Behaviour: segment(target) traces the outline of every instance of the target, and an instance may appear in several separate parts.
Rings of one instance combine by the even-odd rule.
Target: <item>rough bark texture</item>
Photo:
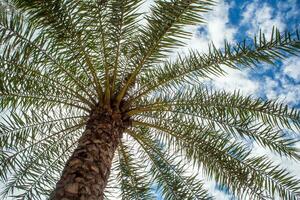
[[[86,126],[86,129],[82,136],[79,140],[77,148],[67,162],[64,169],[60,180],[57,184],[52,199],[59,200],[102,200],[105,187],[106,187],[114,154],[115,151],[119,143],[123,130],[130,124],[129,119],[119,113],[114,113],[111,111],[102,111],[99,109],[91,113],[90,118]]]

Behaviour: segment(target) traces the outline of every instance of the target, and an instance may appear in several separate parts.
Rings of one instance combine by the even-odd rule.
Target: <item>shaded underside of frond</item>
[[[202,181],[197,180],[196,176],[184,176],[185,169],[185,165],[181,161],[177,161],[175,156],[170,156],[162,146],[163,144],[158,141],[150,135],[146,128],[142,132],[129,130],[126,132],[135,139],[143,152],[141,156],[144,158],[145,162],[149,163],[150,167],[150,172],[153,178],[153,182],[157,184],[157,189],[161,189],[163,195],[165,199],[211,199],[207,192],[203,187]]]
[[[149,127],[153,130],[153,134],[162,141],[167,148],[175,148],[175,151],[180,152],[196,166],[203,166],[207,176],[230,188],[230,191],[242,198],[249,194],[254,199],[260,199],[267,195],[274,195],[274,190],[278,190],[282,195],[281,197],[285,199],[296,199],[298,194],[299,186],[299,181],[288,174],[286,170],[280,170],[279,166],[274,166],[271,161],[267,161],[267,157],[252,157],[250,149],[244,147],[242,141],[234,141],[231,137],[224,133],[212,130],[207,127],[192,126],[186,127],[177,121],[173,124],[171,120],[166,122],[134,122],[139,127]],[[268,184],[272,184],[272,189],[268,190]],[[283,175],[279,178],[277,174]]]
[[[1,198],[10,197],[15,187],[19,189],[18,194],[15,198],[30,199],[35,198],[39,198],[44,195],[49,195],[53,187],[57,181],[64,162],[67,160],[71,153],[77,145],[77,141],[81,134],[85,123],[84,116],[76,116],[76,113],[62,113],[54,112],[47,115],[40,112],[31,111],[30,113],[12,113],[5,118],[1,118],[0,129],[0,144],[1,154],[0,158],[1,162],[0,167],[1,171],[0,175],[1,179],[5,181],[1,194]]]
[[[123,143],[119,146],[118,153],[118,157],[119,161],[117,165],[118,165],[119,171],[118,177],[120,182],[122,199],[149,199],[153,198],[153,194],[150,193],[151,187],[149,180],[147,180],[146,166],[141,163],[143,162],[136,162],[136,161],[132,152],[131,154],[132,149],[129,149],[129,146]]]

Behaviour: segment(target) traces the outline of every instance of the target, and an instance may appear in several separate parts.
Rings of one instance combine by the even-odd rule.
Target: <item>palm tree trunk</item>
[[[87,123],[85,131],[79,140],[77,147],[67,162],[62,173],[61,178],[58,182],[55,190],[53,194],[53,200],[102,200],[103,198],[104,190],[107,184],[113,159],[114,153],[119,143],[123,131],[126,126],[122,118],[121,114],[112,114],[100,112],[94,113],[90,115],[90,118]]]

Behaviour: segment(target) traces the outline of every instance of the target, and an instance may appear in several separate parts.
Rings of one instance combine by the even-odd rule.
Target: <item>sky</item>
[[[214,12],[208,15],[208,23],[206,28],[197,28],[197,33],[202,37],[206,37],[214,42],[218,46],[222,46],[224,39],[234,42],[241,40],[241,38],[250,37],[258,33],[260,29],[268,36],[271,34],[272,26],[276,26],[280,30],[294,30],[299,27],[300,23],[300,0],[268,0],[241,1],[237,0],[234,1],[220,1]],[[278,62],[276,66],[263,65],[253,70],[238,72],[233,69],[227,77],[218,78],[215,83],[216,88],[223,88],[227,90],[233,90],[237,88],[247,94],[250,93],[257,96],[269,99],[279,99],[293,106],[299,106],[300,94],[300,57],[290,57],[282,62]]]
[[[288,30],[292,31],[296,28],[300,28],[300,0],[215,0],[218,2],[212,11],[204,16],[208,23],[196,26],[186,28],[193,32],[193,37],[188,41],[186,46],[178,51],[185,53],[190,49],[196,49],[199,51],[206,51],[208,48],[208,42],[213,42],[216,47],[222,47],[225,39],[231,43],[237,42],[244,38],[253,37],[261,29],[267,36],[271,34],[272,25],[283,31]],[[227,76],[217,77],[210,83],[217,89],[223,89],[229,91],[239,90],[246,95],[250,94],[256,97],[281,101],[300,109],[300,57],[290,56],[286,60],[276,62],[276,66],[265,65],[261,65],[254,69],[246,69],[241,71],[233,70],[227,70]],[[205,180],[205,187],[213,194],[216,199],[229,200],[235,199],[228,192],[221,190],[215,182],[211,180]],[[300,171],[300,163],[296,163],[291,161],[280,159],[267,152],[276,162],[281,163],[293,173]],[[255,147],[255,154],[261,154],[266,153],[261,147]],[[143,9],[148,10],[153,0],[146,0]],[[162,199],[158,193],[158,200]],[[300,144],[297,145],[300,149]]]
[[[211,12],[207,13],[204,17],[208,23],[186,28],[194,34],[191,39],[186,41],[186,46],[180,49],[175,53],[187,53],[189,49],[195,49],[204,52],[208,50],[208,43],[213,42],[216,47],[223,48],[225,40],[233,44],[248,38],[252,38],[259,33],[260,29],[269,39],[272,32],[273,25],[281,31],[293,31],[300,28],[300,0],[215,0],[218,2]],[[263,64],[253,69],[244,69],[240,71],[231,69],[227,69],[227,76],[216,77],[209,83],[216,89],[225,90],[231,92],[238,90],[243,94],[267,100],[276,100],[287,104],[292,107],[300,109],[300,54],[299,57],[295,56],[291,56],[282,61],[276,61],[276,65]],[[267,154],[276,163],[288,169],[291,173],[295,175],[299,174],[300,168],[300,163],[281,158],[262,148],[254,145],[253,155],[260,155]],[[227,191],[222,190],[213,180],[205,179],[205,186],[216,199],[229,200],[234,200],[234,197]],[[143,10],[148,11],[154,0],[146,0]],[[163,200],[158,193],[158,200]],[[300,142],[296,145],[300,149]]]
[[[213,11],[205,15],[206,24],[188,28],[193,32],[193,36],[191,40],[187,41],[187,46],[179,50],[185,52],[190,48],[202,51],[206,51],[208,46],[208,42],[213,42],[216,47],[223,47],[225,39],[231,43],[235,43],[245,38],[251,38],[261,30],[265,33],[267,38],[271,36],[272,28],[275,25],[279,30],[283,31],[287,30],[292,31],[300,27],[300,0],[219,0]],[[229,91],[240,90],[243,94],[266,99],[276,100],[284,102],[293,107],[300,108],[300,57],[291,56],[282,61],[277,61],[275,65],[270,65],[264,64],[252,69],[246,69],[241,71],[233,70],[227,70],[227,76],[217,77],[211,82],[214,88]],[[295,174],[300,171],[300,163],[290,161],[277,157],[263,149],[257,146],[253,152],[258,155],[266,153],[276,162],[281,164]],[[227,192],[222,190],[212,181],[206,180],[206,186],[216,199],[229,200],[235,199]],[[300,142],[297,146],[300,148]]]

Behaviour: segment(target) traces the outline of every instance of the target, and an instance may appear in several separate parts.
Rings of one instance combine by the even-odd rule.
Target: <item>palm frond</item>
[[[193,176],[186,177],[183,173],[184,171],[184,167],[181,163],[181,161],[175,161],[176,157],[170,156],[163,150],[162,145],[157,142],[148,132],[146,128],[142,130],[127,130],[127,133],[130,135],[138,142],[145,153],[145,156],[147,156],[151,162],[151,172],[153,175],[153,179],[158,185],[160,190],[161,188],[165,199],[212,199],[207,193],[207,191],[203,188],[203,184]]]
[[[111,17],[110,21],[113,34],[110,40],[114,43],[113,48],[116,53],[115,57],[113,61],[113,70],[111,84],[111,92],[115,91],[116,87],[120,85],[121,81],[124,77],[124,72],[126,64],[125,64],[127,52],[127,47],[130,46],[132,40],[134,40],[134,35],[138,35],[137,21],[141,14],[137,12],[138,8],[141,6],[142,2],[141,0],[112,0],[111,3]],[[115,82],[120,81],[117,83]]]
[[[269,63],[274,64],[275,59],[284,59],[286,55],[290,54],[291,55],[299,53],[300,45],[300,38],[297,29],[294,33],[286,32],[282,35],[278,29],[273,28],[272,37],[267,41],[262,33],[258,39],[256,37],[252,40],[248,42],[245,41],[236,45],[231,45],[226,42],[223,49],[217,49],[213,44],[210,48],[208,53],[201,53],[191,50],[189,55],[185,57],[180,56],[175,62],[165,62],[162,67],[158,66],[150,71],[146,72],[141,79],[141,84],[144,86],[140,90],[138,95],[135,95],[132,101],[139,99],[153,91],[162,90],[168,91],[172,87],[178,87],[187,83],[195,81],[195,77],[201,78],[205,78],[218,75],[224,75],[225,71],[223,66],[239,69],[243,67],[252,67],[262,63]]]
[[[92,96],[85,87],[81,79],[77,79],[75,73],[71,67],[69,63],[67,67],[63,59],[57,57],[57,47],[53,46],[53,41],[46,39],[46,35],[31,24],[23,19],[21,15],[15,12],[9,12],[4,9],[0,16],[0,21],[1,41],[3,41],[5,45],[0,45],[3,49],[4,54],[8,60],[12,55],[18,56],[21,63],[25,63],[29,61],[34,58],[34,63],[37,64],[44,63],[43,67],[51,65],[55,66],[56,74],[59,70],[60,75],[65,73],[66,82],[71,81],[74,85],[79,87],[91,100],[94,100]]]
[[[253,156],[253,146],[257,144],[263,149],[267,149],[278,156],[299,161],[300,157],[296,136],[300,129],[300,112],[278,101],[266,100],[243,95],[238,91],[233,92],[215,91],[204,86],[211,78],[226,74],[226,68],[239,69],[257,67],[263,63],[274,64],[290,55],[298,55],[300,51],[299,31],[281,33],[274,27],[268,40],[262,32],[253,39],[232,45],[226,42],[223,48],[217,49],[212,43],[207,54],[191,50],[187,55],[180,55],[175,59],[167,60],[168,56],[183,45],[190,35],[185,27],[204,23],[203,15],[216,3],[212,0],[157,0],[146,14],[140,13],[144,0],[6,0],[6,4],[0,6],[0,177],[1,185],[0,198],[29,199],[52,198],[55,191],[55,185],[66,162],[82,136],[83,129],[100,119],[112,120],[112,127],[126,130],[114,157],[104,198],[113,199],[120,196],[124,199],[154,199],[158,192],[165,199],[212,199],[202,179],[214,179],[221,189],[227,188],[236,198],[297,200],[300,196],[300,180],[265,156]]]
[[[78,113],[70,110],[68,114],[66,113],[55,111],[44,113],[47,111],[38,112],[33,110],[29,112],[19,111],[11,112],[9,115],[1,117],[0,128],[0,139],[1,137],[0,145],[1,149],[6,148],[10,148],[20,146],[24,146],[34,140],[43,138],[46,136],[45,131],[50,132],[61,126],[66,126],[69,124],[79,123],[78,121],[86,119],[88,117],[85,115],[78,115]]]
[[[203,22],[201,15],[201,13],[206,12],[212,5],[213,1],[209,0],[192,0],[190,1],[178,0],[172,1],[157,1],[154,7],[152,7],[151,14],[146,18],[147,24],[145,28],[141,28],[141,33],[138,38],[138,41],[133,43],[136,46],[133,46],[131,52],[137,55],[131,55],[132,64],[133,70],[117,98],[118,104],[125,95],[127,90],[137,77],[141,69],[148,65],[159,60],[173,47],[184,44],[179,40],[185,38],[188,34],[188,32],[183,30],[183,26],[188,25],[197,24]]]
[[[233,124],[222,122],[212,119],[206,119],[206,128],[211,131],[219,133],[225,135],[233,140],[242,141],[248,143],[250,138],[250,142],[255,142],[264,147],[268,148],[274,152],[281,156],[285,156],[296,160],[300,159],[300,155],[299,149],[294,146],[300,140],[288,137],[284,133],[277,131],[275,131],[269,127],[264,128],[255,126],[242,126],[242,127],[238,124]],[[144,125],[160,130],[165,131],[172,135],[172,131],[180,132],[184,132],[194,130],[199,132],[203,131],[203,124],[199,123],[195,120],[186,115],[173,115],[167,114],[160,116],[157,113],[153,115],[141,115],[142,119],[134,121],[133,124],[137,124]],[[160,137],[159,133],[156,137]]]
[[[45,68],[39,69],[39,63],[34,61],[27,62],[25,61],[20,61],[20,53],[16,52],[12,55],[6,55],[10,58],[5,58],[4,56],[0,57],[0,62],[1,68],[0,75],[1,79],[5,81],[0,83],[1,96],[13,97],[14,96],[21,98],[25,98],[46,99],[52,95],[59,104],[59,101],[66,104],[70,104],[76,102],[76,104],[90,102],[83,95],[76,91],[68,85],[62,83],[66,79],[58,79],[57,76],[61,76],[53,70],[47,69],[46,72]],[[26,85],[22,82],[26,80]],[[20,87],[21,82],[22,84],[23,87]],[[28,107],[25,104],[24,107]]]
[[[275,191],[279,193],[282,199],[296,199],[299,194],[300,182],[294,177],[290,175],[288,171],[275,165],[265,157],[254,157],[250,156],[251,151],[247,150],[241,143],[236,143],[231,141],[226,134],[221,134],[217,132],[213,132],[206,128],[198,129],[191,127],[181,130],[177,130],[176,128],[170,129],[145,123],[138,123],[137,125],[147,128],[154,128],[160,131],[157,135],[165,134],[165,137],[173,137],[175,145],[177,151],[182,152],[184,156],[198,164],[198,166],[203,166],[207,176],[215,180],[222,185],[229,187],[233,193],[243,199],[247,195],[255,199],[263,199],[267,196],[275,197]],[[171,141],[169,139],[163,141]]]
[[[147,177],[145,173],[142,173],[141,169],[145,169],[145,166],[142,167],[139,163],[134,163],[136,162],[134,159],[132,154],[126,144],[122,143],[121,143],[118,149],[119,163],[118,161],[119,175],[120,182],[122,193],[122,199],[151,199],[150,189],[149,182],[148,182],[146,177]]]
[[[254,98],[251,96],[242,96],[237,90],[233,94],[223,91],[214,91],[202,86],[193,86],[192,88],[188,87],[182,87],[180,91],[176,91],[172,96],[166,93],[161,93],[151,98],[148,98],[139,102],[132,110],[128,112],[131,115],[147,112],[162,111],[174,111],[183,112],[191,114],[196,114],[214,116],[219,116],[228,119],[238,120],[247,122],[257,120],[265,124],[275,127],[291,129],[297,131],[300,127],[300,114],[298,110],[291,108],[291,109],[286,105],[282,103],[270,100],[266,101],[260,98]]]
[[[8,195],[15,187],[20,191],[18,195],[11,195],[9,196],[18,199],[41,199],[44,197],[49,196],[55,185],[59,177],[58,171],[61,171],[69,155],[68,153],[72,152],[77,145],[77,141],[70,142],[72,141],[70,140],[67,142],[64,140],[53,144],[49,147],[44,149],[44,151],[36,156],[34,160],[32,157],[32,161],[24,164],[7,181],[4,189],[1,194],[4,197]],[[46,160],[47,163],[43,162],[44,163],[36,162],[41,159]],[[53,154],[49,155],[49,151],[53,151]],[[47,159],[42,158],[47,156]]]
[[[7,182],[1,193],[2,197],[6,197],[17,188],[23,191],[24,198],[29,200],[33,196],[41,197],[45,193],[38,193],[39,190],[50,189],[46,187],[41,187],[43,184],[48,183],[45,185],[52,183],[52,187],[54,187],[55,183],[59,177],[57,173],[63,168],[62,162],[56,162],[59,160],[66,157],[63,155],[60,157],[57,155],[69,153],[65,150],[69,149],[69,144],[76,143],[82,132],[81,128],[85,123],[71,125],[62,125],[55,129],[45,130],[49,131],[48,135],[34,140],[29,140],[27,146],[19,148],[15,146],[12,148],[3,148],[1,155],[1,179]],[[51,168],[44,164],[50,161],[52,168]],[[8,173],[13,174],[9,177],[5,177]],[[41,186],[36,188],[36,184],[41,184]],[[38,190],[34,195],[32,190]],[[55,168],[53,164],[57,165]],[[48,179],[50,175],[52,178]],[[47,132],[43,133],[47,135]],[[59,168],[59,171],[55,171]],[[56,176],[53,176],[55,172]],[[55,161],[51,163],[54,159]]]
[[[299,159],[299,150],[293,146],[299,141],[287,133],[286,129],[297,131],[299,130],[300,115],[298,111],[294,109],[290,109],[281,103],[270,101],[264,101],[261,99],[253,99],[251,96],[245,97],[236,92],[232,94],[222,91],[211,91],[205,88],[197,87],[193,87],[193,89],[183,89],[179,92],[171,96],[162,94],[151,99],[147,99],[147,105],[142,103],[131,111],[129,111],[129,115],[140,113],[141,117],[150,117],[156,124],[164,122],[174,124],[174,126],[189,124],[204,125],[210,127],[214,130],[220,130],[236,138],[238,137],[249,138],[257,143],[274,151],[280,155],[284,155],[292,158]]]

